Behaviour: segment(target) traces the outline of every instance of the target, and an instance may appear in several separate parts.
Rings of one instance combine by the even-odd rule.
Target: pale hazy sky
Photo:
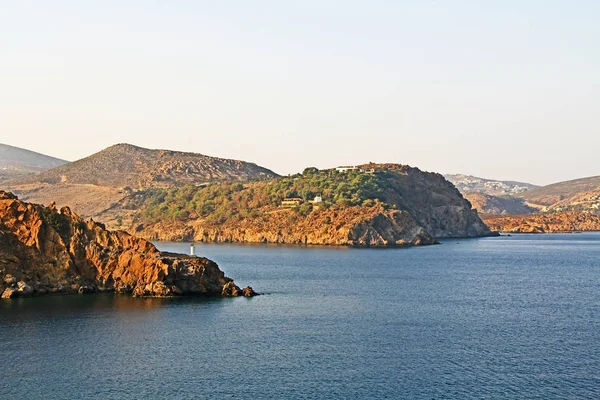
[[[326,167],[372,161],[405,163],[430,171],[472,174],[489,178],[521,180],[539,184],[600,174],[600,1],[508,1],[386,1],[380,0],[224,1],[52,1],[0,0],[0,142],[71,160],[84,157],[115,143],[126,142],[146,147],[200,152],[209,155],[252,161],[284,174],[300,171],[306,166]]]

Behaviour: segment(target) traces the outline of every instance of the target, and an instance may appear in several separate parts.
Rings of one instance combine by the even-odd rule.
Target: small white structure
[[[323,201],[321,196],[316,196],[313,201],[313,203],[321,203]]]
[[[356,166],[338,166],[340,167],[336,167],[336,171],[341,172],[345,172],[353,170],[357,170],[360,169]]]
[[[194,257],[195,255],[195,246],[193,242],[190,245],[190,256]]]

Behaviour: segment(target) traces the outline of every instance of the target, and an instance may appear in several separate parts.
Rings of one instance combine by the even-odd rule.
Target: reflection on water
[[[210,305],[212,309],[221,302],[232,299],[216,297],[185,297],[163,298],[139,298],[124,294],[105,293],[105,294],[71,295],[57,295],[8,299],[0,301],[0,321],[7,323],[29,319],[40,319],[70,317],[83,314],[113,312],[135,312],[146,313],[166,307],[175,308],[179,306],[200,305]]]

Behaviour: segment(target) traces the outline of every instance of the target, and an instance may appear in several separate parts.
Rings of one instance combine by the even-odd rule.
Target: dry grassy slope
[[[127,195],[123,188],[169,187],[228,180],[243,181],[276,177],[276,173],[255,164],[241,161],[211,157],[193,153],[187,153],[164,150],[150,150],[126,144],[118,144],[86,158],[23,179],[2,184],[0,188],[16,193],[23,200],[47,205],[54,201],[58,207],[69,206],[82,216],[95,218],[114,217],[107,211]]]
[[[53,185],[45,183],[22,185],[17,188],[11,188],[11,191],[24,201],[47,205],[53,202],[60,208],[68,205],[80,215],[93,218],[97,220],[103,220],[99,217],[108,210],[109,210],[123,198],[125,194],[122,190],[115,188],[102,186],[65,184]]]
[[[551,207],[555,204],[561,202],[564,204],[569,203],[569,199],[576,197],[586,192],[600,194],[600,176],[596,176],[579,179],[556,183],[528,191],[518,195],[530,203]]]
[[[524,200],[519,198],[505,198],[489,195],[482,193],[466,193],[464,196],[478,212],[486,214],[529,214],[538,210],[525,204]]]
[[[24,180],[19,183],[34,183],[39,182],[53,184],[65,183],[74,184],[88,184],[118,188],[129,186],[134,189],[152,187],[168,187],[227,180],[245,181],[249,180],[269,178],[277,176],[274,172],[255,164],[242,161],[211,157],[199,154],[162,150],[151,150],[127,144],[118,144],[85,158],[51,170]]]

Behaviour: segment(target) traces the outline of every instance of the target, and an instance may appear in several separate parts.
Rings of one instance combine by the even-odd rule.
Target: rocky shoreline
[[[226,277],[214,262],[205,258],[159,252],[150,242],[121,231],[107,231],[103,225],[92,220],[85,221],[65,206],[59,211],[52,205],[48,207],[23,202],[11,193],[0,191],[0,292],[2,298],[51,294],[82,294],[100,292],[128,293],[137,296],[167,297],[185,295],[224,296],[252,296],[257,294],[249,286],[241,290],[231,278]]]
[[[592,231],[600,231],[600,216],[586,212],[559,212],[555,213],[538,214],[522,215],[482,215],[482,219],[491,230],[504,233],[562,233]]]

